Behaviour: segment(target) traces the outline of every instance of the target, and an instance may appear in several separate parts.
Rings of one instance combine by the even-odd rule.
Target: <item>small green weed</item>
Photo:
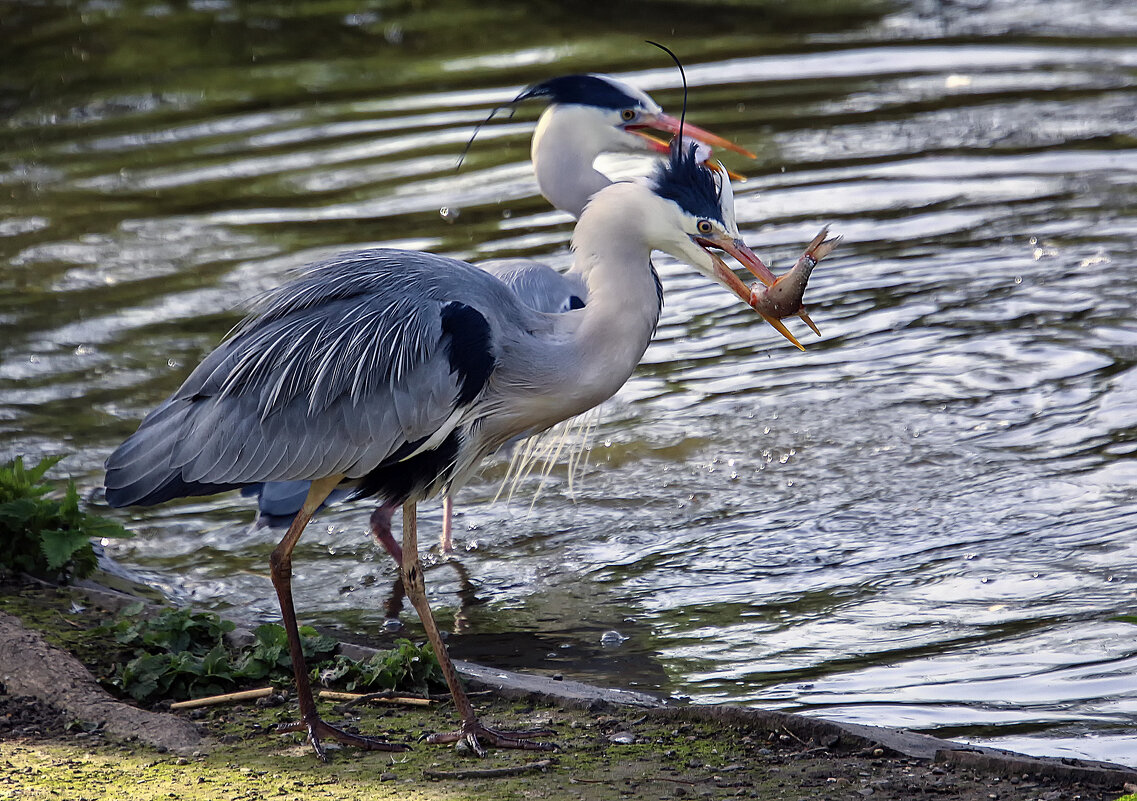
[[[337,656],[327,665],[313,670],[313,679],[325,685],[343,682],[347,691],[411,690],[425,695],[432,689],[446,687],[445,679],[433,650],[426,646],[420,647],[406,639],[398,639],[393,650],[376,654],[363,663],[343,656]]]
[[[291,677],[291,662],[286,631],[282,626],[275,624],[263,624],[254,631],[255,639],[252,649],[243,656],[240,663],[241,673],[251,679]],[[302,651],[306,662],[310,664],[320,664],[331,658],[339,646],[335,639],[319,634],[313,627],[301,626],[300,630]]]
[[[0,467],[0,540],[6,545],[0,552],[0,567],[51,579],[83,578],[93,573],[97,565],[97,558],[90,543],[91,538],[129,537],[130,533],[114,521],[80,511],[78,494],[73,481],[69,481],[64,497],[60,500],[45,498],[52,488],[41,482],[45,473],[63,458],[58,456],[43,459],[34,467],[26,469],[21,456]]]
[[[286,681],[292,678],[287,636],[283,626],[266,623],[256,628],[252,645],[238,650],[231,647],[224,638],[236,625],[212,613],[193,612],[187,609],[168,609],[151,618],[143,617],[141,602],[125,609],[115,623],[105,629],[118,643],[133,650],[134,657],[116,668],[109,684],[140,702],[149,703],[162,698],[181,699],[224,692],[253,681]],[[313,666],[313,678],[325,684],[347,680],[347,689],[392,689],[426,692],[432,684],[444,686],[440,668],[430,648],[419,648],[406,639],[397,641],[395,650],[379,654],[363,663],[334,655],[339,643],[307,626],[300,628],[302,647],[306,661]]]

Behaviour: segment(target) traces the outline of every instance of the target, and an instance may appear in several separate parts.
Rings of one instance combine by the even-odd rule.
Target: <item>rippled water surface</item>
[[[453,166],[475,123],[527,83],[570,71],[609,71],[645,89],[672,112],[682,104],[677,73],[643,38],[663,39],[689,62],[690,118],[758,152],[758,162],[729,161],[751,179],[736,188],[739,224],[752,247],[784,269],[824,222],[846,239],[816,273],[807,299],[824,335],[798,354],[729,297],[664,257],[657,260],[668,293],[662,326],[639,371],[601,414],[584,467],[571,478],[563,463],[495,501],[507,464],[493,463],[459,495],[458,559],[428,569],[434,605],[458,656],[714,701],[722,699],[991,742],[1037,754],[1077,754],[1137,763],[1137,627],[1113,618],[1137,612],[1137,320],[1137,15],[1129,2],[822,3],[722,15],[638,1],[615,3],[609,19],[576,4],[121,2],[9,4],[0,23],[6,45],[0,98],[0,455],[57,453],[84,488],[98,487],[102,460],[240,318],[239,302],[286,279],[293,268],[340,249],[386,244],[475,258],[525,253],[565,267],[571,222],[538,197],[527,159],[536,105],[486,126],[460,173]],[[275,535],[249,529],[251,505],[234,494],[126,513],[141,535],[110,554],[172,593],[207,607],[276,616],[266,563]],[[381,641],[396,571],[367,538],[365,504],[324,514],[296,550],[301,618]],[[424,540],[441,519],[435,503],[425,508]],[[604,647],[609,630],[628,639]]]

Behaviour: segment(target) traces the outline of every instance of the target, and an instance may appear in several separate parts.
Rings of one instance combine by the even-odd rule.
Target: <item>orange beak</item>
[[[752,159],[756,158],[755,154],[724,138],[684,121],[682,125],[682,132],[684,137],[698,141],[713,147],[732,151]],[[648,129],[665,132],[674,136],[680,134],[680,120],[662,112],[654,115],[646,114],[641,116],[639,120],[633,124],[625,126],[625,130],[646,137],[641,131]]]

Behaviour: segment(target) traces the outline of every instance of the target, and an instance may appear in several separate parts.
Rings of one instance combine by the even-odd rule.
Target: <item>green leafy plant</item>
[[[181,699],[224,692],[251,681],[287,681],[293,677],[286,631],[278,624],[264,624],[255,629],[253,644],[240,649],[232,648],[225,638],[236,626],[212,613],[196,612],[186,609],[168,609],[150,617],[145,616],[141,602],[126,608],[115,622],[103,629],[134,656],[116,668],[108,683],[123,693],[147,704],[161,698]],[[420,648],[407,640],[398,640],[394,651],[378,654],[364,664],[335,654],[339,643],[307,626],[300,628],[302,650],[315,675],[326,681],[345,680],[349,689],[395,689],[424,692],[432,685],[445,685],[438,664],[429,648]]]
[[[270,677],[279,678],[282,674],[286,677],[291,675],[291,662],[286,631],[282,626],[275,624],[263,624],[254,631],[255,640],[253,646],[242,658],[239,669],[243,675],[251,679]],[[301,646],[305,660],[311,664],[315,664],[325,661],[333,656],[339,645],[335,639],[318,633],[313,627],[303,626],[299,628],[301,637]]]
[[[188,652],[200,656],[224,644],[224,636],[235,629],[235,624],[213,613],[195,612],[188,609],[167,609],[150,618],[142,616],[145,606],[141,603],[136,603],[123,610],[120,617],[110,630],[118,643],[151,653],[166,652]]]
[[[82,578],[91,574],[97,566],[97,558],[90,542],[92,538],[129,537],[130,533],[114,521],[80,511],[79,498],[73,481],[69,481],[63,499],[45,498],[52,488],[41,481],[47,471],[63,458],[58,456],[45,458],[32,468],[26,468],[21,456],[0,467],[0,539],[6,546],[0,550],[0,567],[48,578]]]
[[[406,639],[398,639],[393,650],[376,654],[366,661],[355,661],[339,655],[329,664],[312,670],[313,679],[325,685],[342,682],[348,692],[357,691],[408,690],[424,694],[433,689],[446,687],[445,679],[435,654],[428,645],[418,646]]]
[[[232,622],[220,619],[216,614],[196,612],[186,609],[168,609],[151,618],[143,617],[143,605],[139,603],[127,608],[108,630],[119,644],[134,649],[136,656],[117,669],[109,683],[139,701],[149,701],[164,697],[182,699],[197,695],[215,694],[230,689],[242,679],[240,671],[234,668],[230,652],[223,638],[236,627]]]

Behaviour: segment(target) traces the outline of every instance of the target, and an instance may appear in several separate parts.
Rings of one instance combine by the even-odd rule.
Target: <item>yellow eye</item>
[[[636,116],[636,112],[632,109],[626,109],[622,111],[621,117],[625,121],[629,121],[633,120]]]
[[[700,220],[697,224],[697,228],[698,232],[704,234],[708,234],[712,233],[713,229],[712,223],[707,220]]]

